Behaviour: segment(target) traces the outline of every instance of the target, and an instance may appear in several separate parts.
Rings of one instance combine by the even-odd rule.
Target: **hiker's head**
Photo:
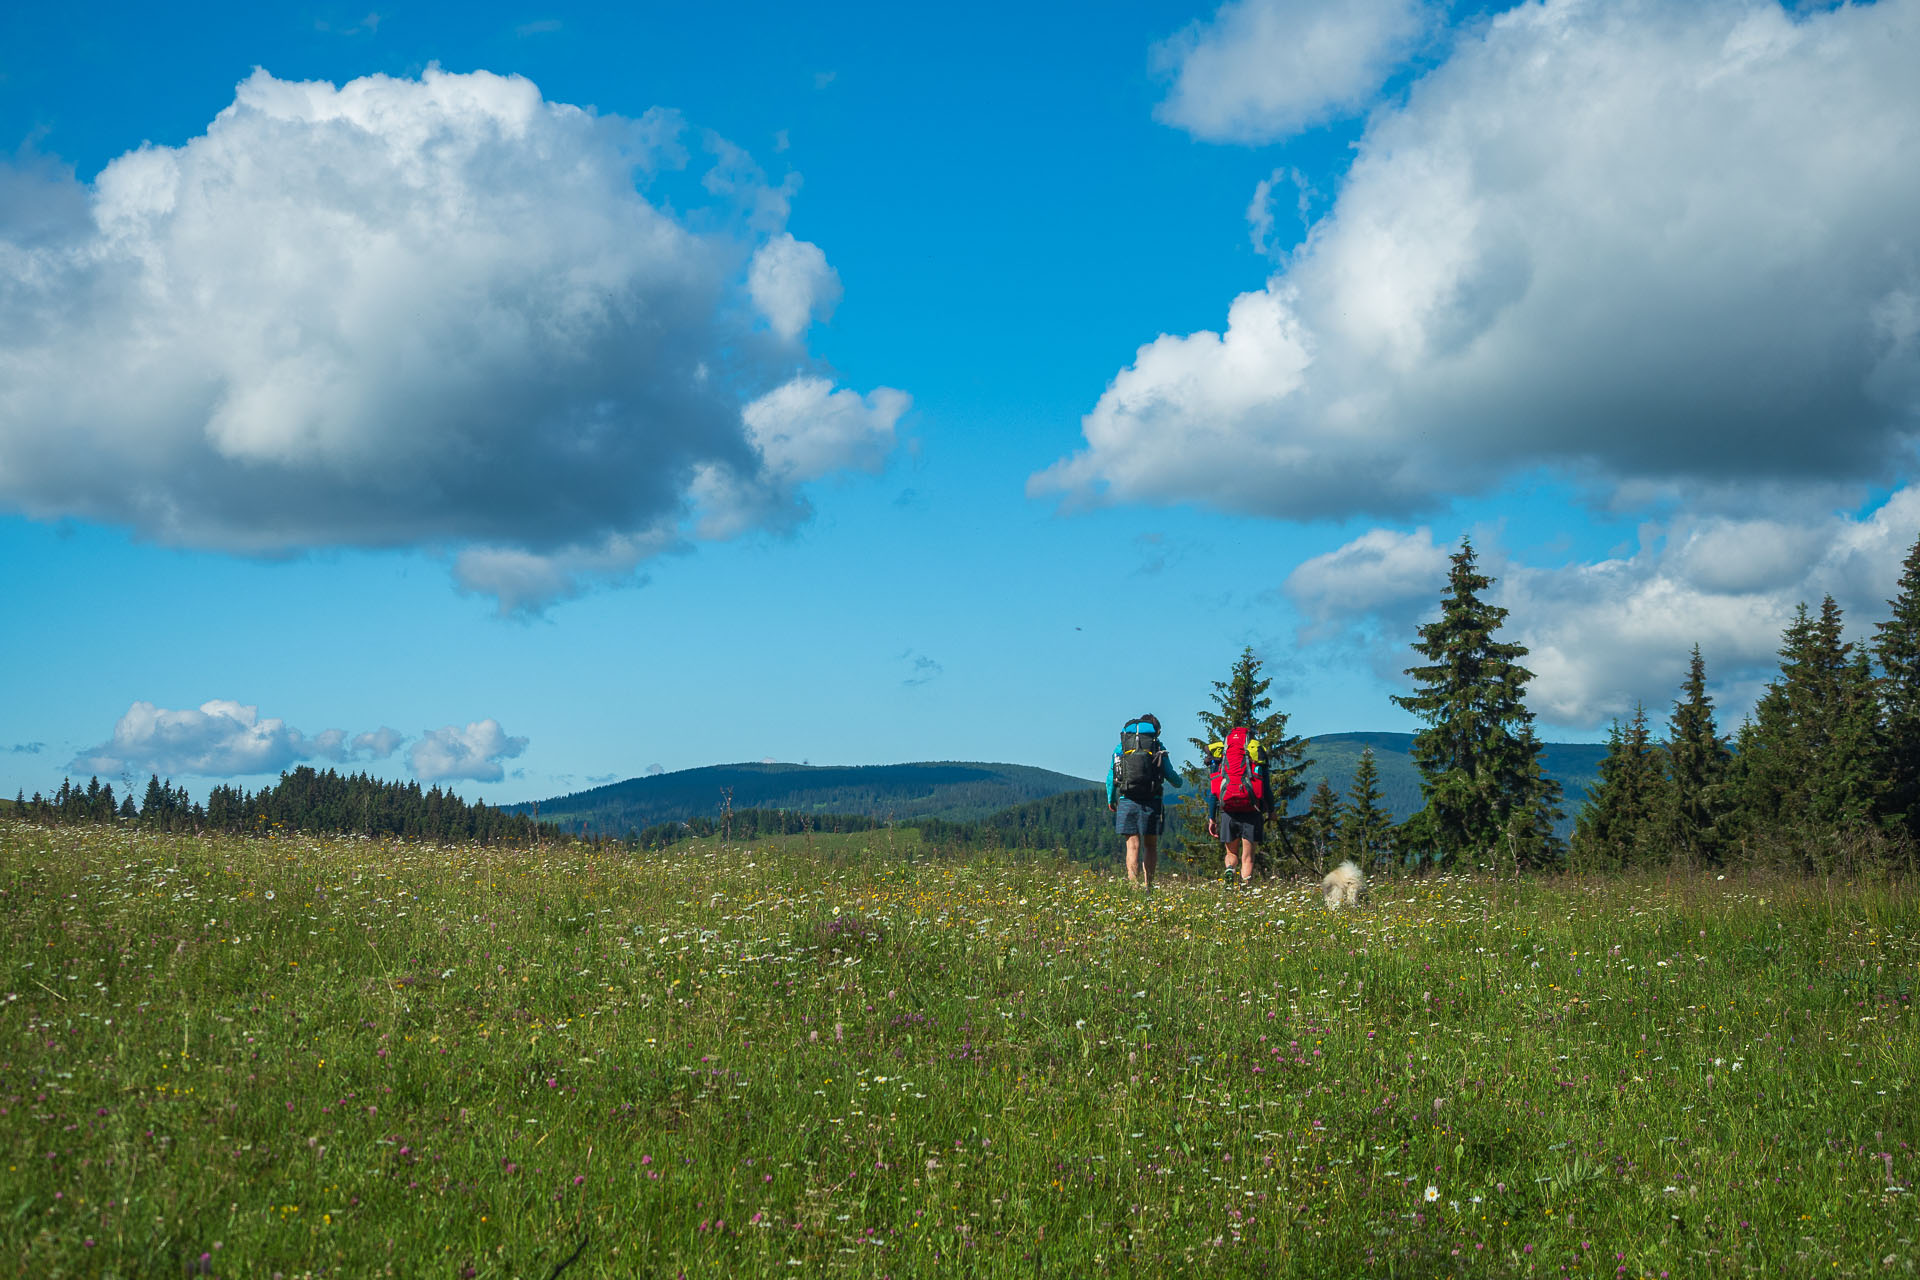
[[[1128,722],[1127,731],[1132,732],[1147,731],[1158,737],[1161,730],[1161,726],[1156,716],[1149,714],[1144,714],[1134,718]]]

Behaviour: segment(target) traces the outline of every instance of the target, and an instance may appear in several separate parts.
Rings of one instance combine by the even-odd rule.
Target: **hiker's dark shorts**
[[[1217,818],[1221,842],[1229,844],[1241,840],[1249,840],[1258,846],[1264,839],[1264,818],[1259,812],[1235,813],[1222,810]]]
[[[1163,804],[1156,802],[1141,802],[1122,797],[1117,800],[1115,812],[1115,829],[1117,834],[1124,836],[1140,835],[1157,837],[1162,833],[1164,822]]]

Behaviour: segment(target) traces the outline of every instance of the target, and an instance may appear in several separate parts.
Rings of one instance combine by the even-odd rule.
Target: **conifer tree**
[[[1888,603],[1891,611],[1888,621],[1877,624],[1874,648],[1881,672],[1878,689],[1886,751],[1885,762],[1887,791],[1882,802],[1890,824],[1912,843],[1920,843],[1920,541],[1916,541],[1905,559],[1896,597]]]
[[[1644,706],[1637,703],[1632,719],[1623,726],[1617,719],[1610,728],[1608,752],[1598,767],[1599,781],[1589,792],[1572,839],[1573,866],[1581,871],[1611,871],[1650,863],[1658,856],[1660,828],[1665,806],[1665,779],[1659,750],[1652,740]]]
[[[1726,780],[1731,756],[1725,740],[1716,730],[1712,699],[1707,691],[1704,660],[1697,644],[1693,645],[1687,675],[1669,721],[1666,751],[1669,778],[1662,821],[1665,842],[1672,856],[1695,866],[1718,865],[1723,854],[1722,820],[1727,809]]]
[[[1526,647],[1494,638],[1508,612],[1481,599],[1493,580],[1479,573],[1470,539],[1465,539],[1453,558],[1438,620],[1422,625],[1413,649],[1428,661],[1406,670],[1416,683],[1416,692],[1393,699],[1429,726],[1414,736],[1411,754],[1422,775],[1423,821],[1408,828],[1426,847],[1412,852],[1441,869],[1499,855],[1503,845],[1512,848],[1509,857],[1522,865],[1540,865],[1554,855],[1548,811],[1557,812],[1557,788],[1538,768],[1539,743],[1532,733],[1532,714],[1524,704],[1524,690],[1533,673],[1519,664]]]
[[[1188,739],[1198,756],[1182,768],[1189,792],[1180,800],[1182,851],[1189,864],[1213,867],[1218,846],[1206,832],[1210,744],[1223,740],[1233,727],[1246,726],[1261,744],[1268,766],[1273,812],[1259,856],[1261,874],[1270,874],[1276,860],[1300,856],[1298,830],[1302,814],[1289,816],[1291,805],[1305,789],[1301,774],[1314,762],[1303,755],[1307,740],[1287,734],[1288,714],[1272,710],[1272,699],[1266,695],[1272,680],[1261,675],[1262,661],[1248,646],[1234,663],[1227,680],[1213,682],[1213,706],[1198,713],[1204,736]]]
[[[1337,851],[1341,858],[1353,860],[1362,870],[1371,874],[1389,851],[1393,824],[1391,814],[1380,806],[1379,774],[1371,746],[1363,749],[1342,811]]]
[[[1747,850],[1771,848],[1802,868],[1818,870],[1833,866],[1845,852],[1848,839],[1859,835],[1876,819],[1881,788],[1881,731],[1871,672],[1865,658],[1844,640],[1841,610],[1829,596],[1816,619],[1802,604],[1783,635],[1781,675],[1766,689],[1742,731],[1731,777],[1738,806],[1738,829]]]
[[[1315,869],[1324,871],[1330,863],[1337,846],[1341,822],[1341,801],[1328,780],[1323,775],[1313,793],[1300,827],[1303,849],[1313,861]]]
[[[1504,834],[1504,859],[1517,869],[1540,869],[1556,866],[1564,860],[1567,845],[1557,832],[1557,825],[1565,815],[1560,805],[1563,794],[1561,784],[1546,773],[1543,761],[1543,746],[1529,722],[1520,734],[1519,748],[1527,763],[1521,796],[1509,814]]]

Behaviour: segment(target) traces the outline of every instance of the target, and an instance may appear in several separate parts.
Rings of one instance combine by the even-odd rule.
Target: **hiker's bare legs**
[[[1224,864],[1227,871],[1231,874],[1237,867],[1243,884],[1251,882],[1254,875],[1255,844],[1250,838],[1227,842],[1224,846],[1225,850]]]
[[[1146,888],[1151,889],[1157,863],[1157,855],[1158,837],[1153,835],[1141,837],[1144,848],[1144,884]]]
[[[1138,835],[1127,835],[1125,839],[1125,861],[1127,876],[1130,882],[1137,884],[1141,882],[1142,873],[1141,858],[1141,846],[1142,838]]]

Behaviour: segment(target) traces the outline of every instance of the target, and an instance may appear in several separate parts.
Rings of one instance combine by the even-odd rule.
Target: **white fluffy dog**
[[[1366,880],[1363,872],[1353,861],[1347,860],[1324,877],[1321,887],[1328,909],[1337,909],[1343,906],[1354,907],[1365,888]]]

